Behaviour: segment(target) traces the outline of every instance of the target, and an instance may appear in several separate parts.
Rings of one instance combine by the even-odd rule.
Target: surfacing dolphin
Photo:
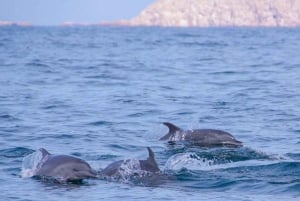
[[[34,176],[37,176],[42,178],[53,179],[61,183],[68,182],[80,182],[86,178],[97,178],[97,172],[91,168],[89,164],[83,160],[72,156],[64,155],[56,155],[50,154],[45,148],[40,148],[39,150],[42,154],[42,160],[38,165],[38,169]]]
[[[221,130],[213,129],[200,129],[188,130],[184,130],[178,127],[173,124],[168,122],[164,122],[163,124],[165,125],[169,128],[169,132],[164,136],[159,139],[162,140],[169,140],[169,143],[175,143],[178,141],[184,141],[194,145],[206,147],[216,147],[220,146],[229,147],[234,147],[234,148],[243,146],[242,142],[241,142],[237,140],[229,133]]]
[[[139,167],[135,167],[133,168],[138,168],[143,171],[154,173],[159,172],[160,170],[155,159],[155,156],[151,148],[147,147],[149,157],[145,160],[138,160],[138,163]],[[110,164],[104,169],[99,173],[102,175],[109,176],[113,176],[119,174],[121,174],[120,173],[122,166],[126,165],[126,163],[132,161],[130,160],[119,160],[121,161],[117,161]]]

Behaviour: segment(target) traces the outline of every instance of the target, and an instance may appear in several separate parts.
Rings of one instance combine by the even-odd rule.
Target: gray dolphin
[[[160,170],[155,159],[155,156],[151,148],[147,147],[149,156],[148,155],[148,159],[144,160],[138,160],[139,162],[140,168],[141,170],[153,173],[159,172]],[[106,176],[112,176],[118,174],[122,165],[123,164],[130,160],[119,160],[121,161],[117,161],[110,164],[104,169],[99,173]]]
[[[169,128],[169,132],[164,136],[159,139],[162,140],[169,140],[170,143],[174,143],[177,141],[185,141],[195,145],[207,147],[215,147],[219,146],[232,147],[241,147],[243,146],[242,142],[241,142],[237,140],[229,133],[221,130],[211,129],[202,129],[188,130],[184,130],[178,127],[173,124],[168,122],[164,122],[163,124],[165,125]]]
[[[40,150],[42,154],[42,159],[40,163],[37,168],[39,168],[34,176],[39,176],[43,178],[50,178],[54,179],[59,182],[63,183],[64,182],[68,182],[81,181],[86,178],[96,178],[97,176],[97,172],[91,168],[91,167],[88,163],[81,159],[72,156],[64,155],[54,155],[49,153],[46,149],[42,148],[38,150]]]

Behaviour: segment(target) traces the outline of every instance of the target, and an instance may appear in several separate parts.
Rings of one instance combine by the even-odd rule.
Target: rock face
[[[300,0],[157,0],[157,1],[144,10],[136,17],[130,20],[123,20],[116,23],[120,25],[139,26],[173,26],[186,27],[197,26],[201,27],[216,26],[265,26],[269,27],[284,26],[300,26]]]

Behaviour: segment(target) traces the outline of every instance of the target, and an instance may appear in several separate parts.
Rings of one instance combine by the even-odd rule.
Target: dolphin
[[[72,156],[64,155],[56,155],[50,154],[45,148],[40,148],[39,150],[42,154],[42,158],[41,162],[37,166],[37,170],[34,176],[37,176],[43,178],[50,178],[55,180],[61,183],[68,182],[80,182],[86,178],[97,178],[97,172],[91,168],[89,164],[83,160]]]
[[[155,156],[151,148],[149,147],[147,147],[149,157],[145,160],[138,160],[139,165],[141,170],[148,172],[155,173],[160,171],[160,170],[155,159]],[[119,160],[121,161],[117,161],[110,164],[99,173],[102,175],[109,176],[113,176],[118,174],[120,171],[121,166],[125,163],[129,161],[130,160]]]
[[[169,128],[169,132],[164,136],[159,139],[162,140],[169,140],[169,143],[175,143],[178,141],[182,141],[190,143],[193,145],[196,145],[206,147],[216,147],[220,146],[229,147],[235,147],[233,148],[241,147],[243,146],[242,142],[241,142],[237,140],[229,133],[221,130],[213,129],[200,129],[188,130],[184,130],[178,127],[173,124],[168,122],[164,122],[163,124]]]

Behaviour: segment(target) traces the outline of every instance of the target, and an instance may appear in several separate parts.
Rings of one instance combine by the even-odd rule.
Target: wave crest
[[[192,152],[187,152],[189,153],[182,153],[174,155],[168,159],[165,165],[164,169],[167,170],[173,170],[177,171],[182,169],[199,170],[206,170],[211,169],[210,167],[216,163],[215,160],[211,159],[212,160],[204,158],[203,158]]]

